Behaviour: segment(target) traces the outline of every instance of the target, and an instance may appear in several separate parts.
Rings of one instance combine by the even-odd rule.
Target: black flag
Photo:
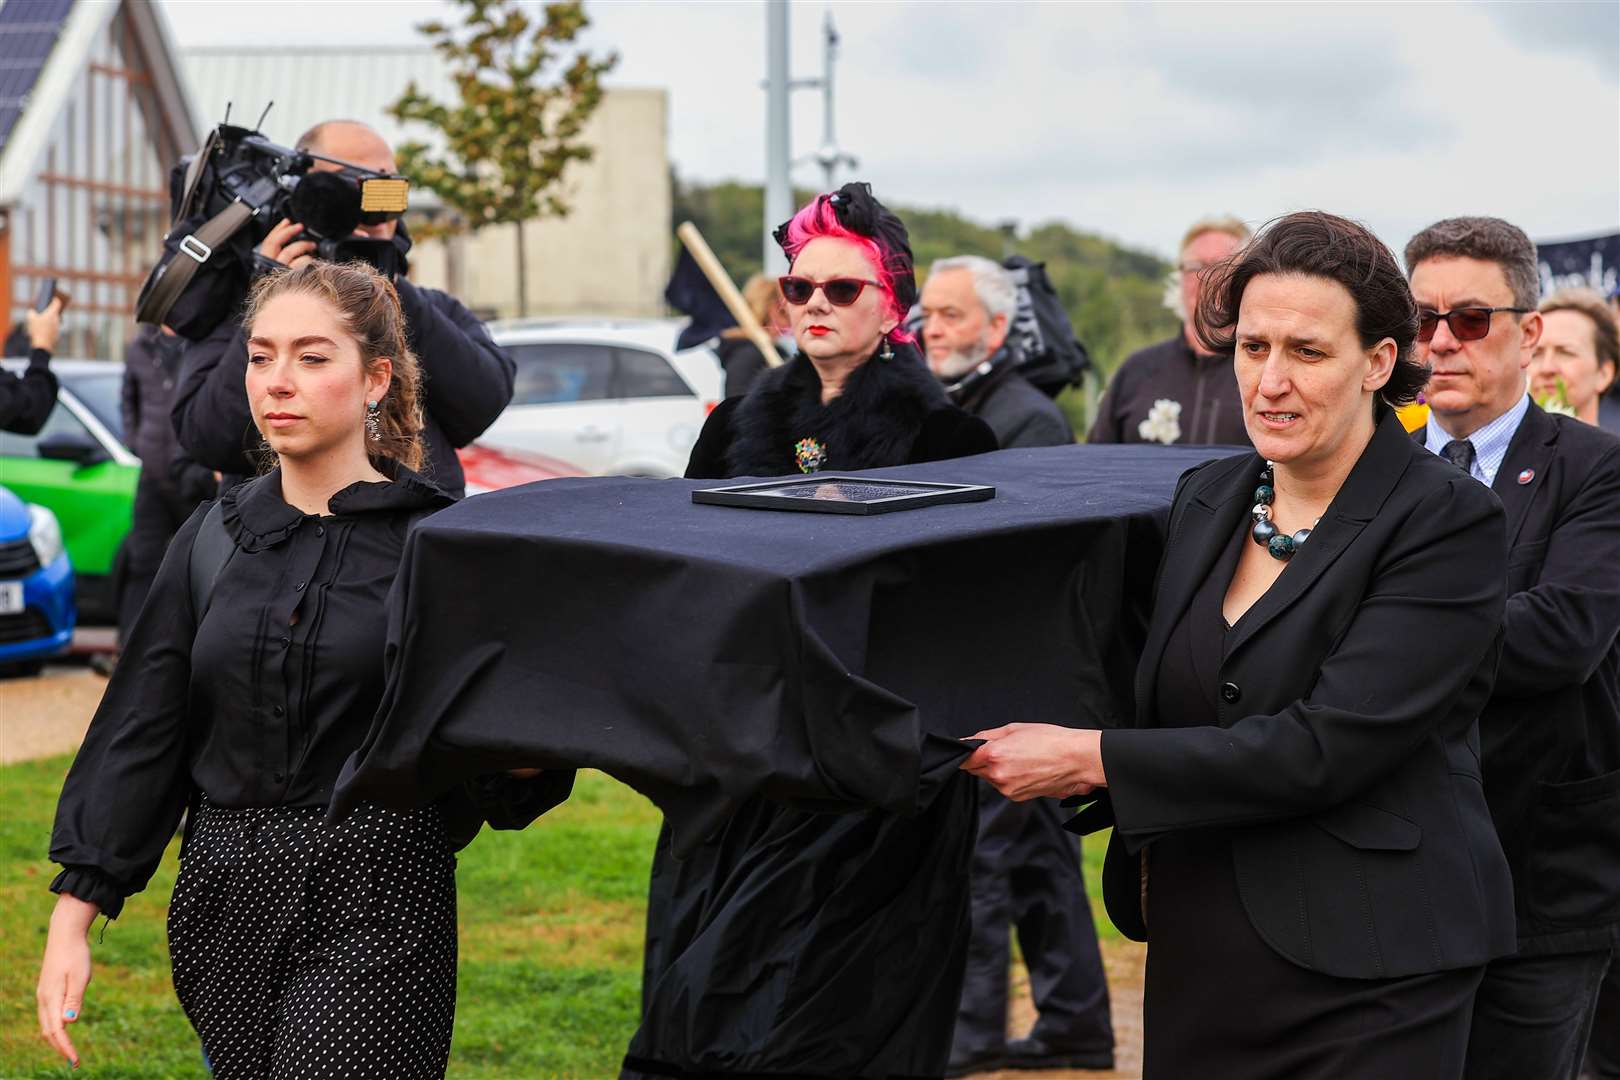
[[[677,350],[693,347],[718,335],[721,331],[736,325],[736,321],[688,250],[683,246],[664,294],[667,304],[691,317],[691,321],[681,332],[676,344]]]

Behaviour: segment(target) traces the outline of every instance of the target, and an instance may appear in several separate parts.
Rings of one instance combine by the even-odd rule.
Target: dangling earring
[[[364,423],[366,434],[370,441],[377,442],[381,441],[379,403],[371,400],[367,405],[367,410]]]
[[[894,356],[888,337],[885,335],[882,341],[882,346],[879,355],[880,359],[886,361],[892,360]]]

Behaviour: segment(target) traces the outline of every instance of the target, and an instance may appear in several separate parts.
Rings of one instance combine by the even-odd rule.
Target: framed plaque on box
[[[994,486],[891,480],[877,478],[818,475],[742,485],[694,490],[691,497],[695,503],[762,509],[862,515],[881,514],[943,504],[981,502],[995,497]]]

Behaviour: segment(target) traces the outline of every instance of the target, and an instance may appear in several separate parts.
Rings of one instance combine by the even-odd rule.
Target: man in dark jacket
[[[1077,838],[1062,828],[1066,815],[1052,799],[1013,803],[987,784],[979,784],[979,827],[971,869],[971,932],[967,965],[947,1072],[951,1076],[998,1068],[1112,1068],[1113,1039],[1108,991],[1082,874]],[[934,262],[921,294],[922,340],[931,370],[944,382],[957,404],[992,427],[1002,448],[1073,444],[1073,433],[1061,409],[1016,371],[1017,360],[1004,345],[1017,303],[1016,285],[1005,269],[985,257],[963,256]],[[1016,927],[1039,1018],[1026,1038],[1006,1039],[1010,925]]]
[[[1521,230],[1497,218],[1443,220],[1414,236],[1404,252],[1420,311],[1419,352],[1434,370],[1425,392],[1431,415],[1417,439],[1495,491],[1507,512],[1509,594],[1497,681],[1479,722],[1484,791],[1514,879],[1518,953],[1490,963],[1477,995],[1465,1073],[1469,1079],[1575,1076],[1591,1026],[1599,988],[1620,930],[1620,439],[1573,418],[1546,414],[1526,395],[1526,369],[1542,328],[1536,248]]]
[[[121,405],[125,444],[140,458],[142,466],[134,500],[131,528],[125,539],[118,593],[117,621],[121,634],[131,626],[143,603],[170,541],[200,501],[214,497],[217,486],[214,472],[187,459],[181,451],[169,419],[185,341],[167,329],[144,324],[126,346]]]
[[[930,366],[958,406],[985,421],[995,431],[1000,448],[1065,445],[1075,440],[1067,419],[1053,401],[1016,372],[1017,358],[1004,346],[1017,304],[1016,284],[1003,267],[980,256],[962,256],[934,262],[921,294],[922,340]]]
[[[1236,218],[1208,218],[1193,225],[1184,236],[1167,301],[1184,322],[1177,336],[1140,350],[1128,356],[1109,382],[1087,441],[1091,443],[1136,443],[1249,445],[1231,355],[1204,354],[1192,327],[1205,273],[1239,249],[1249,238],[1248,226]]]
[[[417,287],[402,275],[394,281],[407,322],[409,342],[422,367],[425,459],[423,474],[454,497],[464,493],[465,478],[455,451],[476,439],[502,412],[511,399],[516,366],[489,337],[481,322],[457,300],[440,291]],[[253,455],[259,443],[244,390],[247,353],[239,319],[227,320],[205,339],[188,346],[172,418],[181,446],[196,460],[226,474],[252,474],[257,464]],[[317,126],[300,138],[298,146],[372,170],[395,172],[394,152],[374,130],[353,121],[332,121]],[[258,250],[266,258],[292,267],[313,256],[314,244],[298,238],[299,226],[284,222],[275,227]],[[393,239],[399,222],[359,226],[355,233],[374,239]]]

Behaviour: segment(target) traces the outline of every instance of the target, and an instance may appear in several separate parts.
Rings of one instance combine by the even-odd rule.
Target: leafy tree
[[[594,149],[580,140],[583,126],[602,100],[601,77],[617,63],[616,53],[598,59],[581,50],[570,58],[564,54],[589,23],[580,1],[545,3],[537,22],[517,0],[455,0],[464,12],[459,30],[434,20],[419,25],[451,72],[460,100],[444,103],[428,98],[413,81],[388,111],[396,120],[421,122],[443,136],[445,152],[437,155],[415,140],[398,147],[400,169],[413,183],[435,192],[454,213],[453,220],[431,232],[462,231],[509,223],[516,228],[518,313],[527,314],[526,264],[523,223],[538,217],[565,216],[570,211],[559,185],[570,162],[591,160]]]

